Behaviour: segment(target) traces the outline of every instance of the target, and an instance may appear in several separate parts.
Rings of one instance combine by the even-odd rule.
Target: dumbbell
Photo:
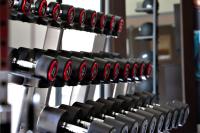
[[[131,67],[130,70],[129,76],[132,82],[133,81],[134,82],[139,80],[139,78],[137,76],[139,65],[137,62],[129,61],[128,61]]]
[[[50,2],[47,7],[46,16],[49,18],[51,18],[55,21],[57,21],[60,16],[61,8],[59,3],[55,2]]]
[[[74,56],[80,58],[81,58],[87,61],[87,70],[88,68],[85,78],[79,83],[82,85],[87,85],[91,83],[91,82],[95,80],[98,74],[99,69],[99,65],[95,60],[91,58],[85,57],[81,54],[81,52],[70,51],[66,51],[69,55],[70,56]]]
[[[106,15],[106,19],[105,23],[104,32],[103,33],[107,35],[112,35],[113,29],[114,31],[115,21],[115,16],[111,15]]]
[[[151,96],[144,93],[142,93],[135,91],[133,95],[134,96],[140,97],[141,98],[143,102],[142,106],[150,105],[151,103],[152,97]]]
[[[145,65],[147,65],[143,62],[141,61],[138,61],[139,66],[139,70],[138,71],[137,76],[139,79],[140,80],[146,80],[145,73]]]
[[[26,57],[26,59],[34,60],[38,60],[42,55],[50,56],[56,58],[58,62],[58,70],[54,86],[59,87],[64,86],[65,82],[68,82],[66,81],[70,80],[72,68],[72,62],[69,58],[63,57],[58,55],[56,51],[52,50],[48,50],[46,51],[41,49],[35,48],[31,50],[31,49],[21,47],[17,49],[20,53],[24,53],[24,54],[26,53],[30,55],[29,57]]]
[[[154,114],[143,110],[132,108],[129,110],[132,112],[134,112],[141,115],[146,117],[148,120],[150,124],[148,130],[147,128],[147,132],[152,133],[156,131],[157,132],[159,132],[159,129],[156,129],[156,126],[159,125],[157,118]]]
[[[143,91],[139,93],[142,93],[151,97],[150,104],[157,103],[158,103],[158,95],[156,95],[146,91]]]
[[[121,110],[121,107],[124,107],[124,104],[127,104],[123,102],[125,101],[120,101],[117,99],[109,99],[109,100],[101,98],[97,100],[97,101],[102,103],[106,105],[107,111],[106,115],[107,114],[112,116],[116,116],[122,114],[123,114],[128,117],[132,119],[133,119],[138,122],[139,128],[139,133],[146,133],[148,125],[149,125],[148,120],[144,117],[135,113],[134,113],[127,111]]]
[[[108,61],[109,61],[111,65],[110,74],[110,81],[114,83],[120,82],[119,81],[120,68],[120,64],[115,60],[108,58],[103,58]]]
[[[168,130],[170,129],[170,125],[172,121],[172,117],[177,114],[176,113],[176,112],[173,111],[175,110],[172,110],[166,107],[159,105],[160,104],[151,103],[152,99],[152,95],[148,95],[146,92],[146,94],[144,93],[136,92],[135,91],[134,96],[138,96],[138,97],[142,98],[143,102],[142,106],[144,107],[151,108],[158,111],[163,112],[165,115],[164,125],[162,129],[162,131],[167,130]]]
[[[108,53],[103,53],[99,54],[99,56],[105,57],[106,60],[113,60],[118,62],[120,66],[120,71],[119,78],[121,82],[131,81],[135,81],[136,77],[137,68],[138,68],[136,63],[129,62],[127,59],[121,58],[120,57],[118,54],[114,55],[113,53],[113,55]]]
[[[158,121],[157,123],[155,132],[158,133],[160,133],[162,130],[164,124],[165,114],[163,112],[156,110],[150,108],[138,107],[138,109],[143,110],[147,112],[149,112],[155,115]]]
[[[32,58],[29,57],[33,55],[29,55],[32,53],[23,53],[21,52],[16,49],[11,49],[10,52],[9,57],[10,55],[10,61],[11,67],[13,71],[16,71],[24,73],[28,73],[35,76],[45,79],[49,81],[54,81],[56,77],[58,70],[58,61],[54,58],[49,56],[43,55],[39,58],[36,60],[35,60]]]
[[[10,8],[13,8],[20,12],[22,12],[24,14],[29,14],[30,12],[31,7],[31,3],[30,0],[11,0],[13,1],[9,3],[12,3],[10,4]]]
[[[141,97],[143,97],[143,99],[148,99],[145,105],[144,105],[145,107],[148,103],[149,104],[160,106],[166,109],[167,109],[171,110],[172,114],[172,116],[170,124],[168,128],[171,129],[178,127],[175,125],[179,125],[177,124],[179,121],[177,119],[178,116],[180,116],[179,118],[179,119],[183,119],[181,118],[180,117],[183,117],[179,115],[183,114],[181,110],[179,111],[178,112],[178,108],[175,107],[169,104],[170,105],[162,104],[163,105],[155,104],[158,102],[155,102],[157,98],[156,95],[153,95],[147,92],[135,92],[135,94]]]
[[[36,4],[31,4],[31,12],[37,16],[42,17],[44,17],[46,15],[47,5],[47,1],[45,0],[38,0],[34,3]]]
[[[119,80],[122,82],[127,82],[127,81],[129,77],[130,68],[130,64],[126,61],[122,59],[116,58],[113,59],[116,60],[118,63],[119,61],[120,69],[119,76]]]
[[[111,65],[109,61],[96,57],[94,57],[94,61],[95,59],[99,65],[99,72],[95,81],[93,81],[94,84],[105,83],[109,83],[110,81],[110,73]]]
[[[125,63],[130,65],[129,73],[128,77],[128,81],[137,81],[139,80],[138,76],[139,66],[138,62],[134,61],[131,61],[127,59],[121,58],[121,56],[117,54],[113,53],[110,53],[102,52],[101,51],[100,56],[105,57],[107,57],[104,59],[109,59],[109,57],[112,61],[113,60],[112,58],[116,59],[116,60],[121,62],[122,64],[126,64]],[[124,75],[122,73],[121,73],[121,75]],[[122,77],[124,76],[122,76],[120,76]]]
[[[39,22],[36,23],[45,24],[47,23],[40,23],[42,22],[46,22],[44,21],[40,21],[38,20],[44,20],[41,18],[44,18],[46,14],[47,6],[47,1],[45,0],[37,0],[34,4],[32,1],[28,0],[14,0],[13,9],[10,11],[12,11],[10,16],[11,16],[12,19],[16,20],[20,20],[26,22],[34,22],[38,21]]]
[[[109,83],[110,81],[111,64],[112,63],[108,62],[110,61],[103,58],[97,54],[85,52],[81,52],[82,55],[86,57],[94,59],[99,65],[99,72],[95,81],[93,81],[93,84],[105,83]],[[113,72],[115,73],[116,74],[117,74],[117,70]]]
[[[97,16],[96,23],[94,31],[95,33],[99,33],[102,34],[104,30],[105,25],[105,21],[106,17],[104,13],[98,12],[96,18]]]
[[[107,61],[111,64],[110,71],[110,82],[116,83],[119,82],[120,67],[119,61],[118,63],[116,60],[109,58],[105,58],[105,56],[103,54],[99,53],[84,53],[86,52],[82,53],[89,57],[93,58],[98,57],[96,58],[101,58]]]
[[[156,105],[146,105],[146,108],[150,108],[156,110],[157,110],[164,113],[165,114],[165,118],[164,123],[162,130],[163,131],[169,130],[171,121],[172,121],[173,112],[169,109]]]
[[[190,112],[189,105],[187,104],[181,103],[183,102],[175,101],[176,100],[169,102],[166,104],[172,107],[177,108],[179,111],[178,122],[176,123],[176,127],[180,126],[180,127],[184,125],[185,125],[186,122],[188,118]]]
[[[152,73],[152,68],[153,70],[152,65],[150,62],[146,62],[145,65],[144,76],[148,79],[151,75]]]
[[[119,121],[109,118],[104,119],[104,120],[97,118],[93,117],[95,112],[94,111],[94,106],[92,105],[76,102],[73,105],[73,107],[79,108],[81,112],[81,116],[80,114],[79,119],[77,122],[77,124],[81,126],[81,125],[84,126],[85,124],[86,123],[90,122],[97,121],[110,125],[116,128],[116,132],[118,133],[122,132],[123,133],[127,131],[128,130],[126,124],[123,123]],[[65,108],[67,111],[68,106],[66,106],[62,105],[62,108]],[[89,122],[86,122],[87,120]]]
[[[127,111],[123,111],[122,109],[126,103],[125,104],[123,100],[121,101],[118,99],[109,98],[109,100],[101,100],[101,102],[105,103],[107,106],[108,107],[116,108],[111,110],[115,110],[117,112],[111,111],[110,112],[111,114],[115,116],[117,116],[121,114],[123,114],[128,117],[132,119],[133,119],[138,122],[138,132],[141,133],[146,133],[148,125],[149,124],[147,119],[144,117],[140,115]],[[114,103],[119,106],[116,107],[112,107],[113,102]],[[122,104],[119,104],[120,103]]]
[[[82,128],[69,123],[68,122],[68,117],[70,117],[69,112],[66,111],[66,110],[58,108],[46,107],[45,107],[41,113],[39,117],[38,123],[37,126],[37,131],[40,132],[57,133],[65,132],[80,133],[86,132],[91,133],[96,132],[94,131],[100,132],[111,133],[115,133],[115,129],[112,127],[106,124],[95,121],[89,124],[87,124],[87,129]]]
[[[100,102],[92,101],[93,100],[89,100],[85,102],[87,103],[85,104],[89,104],[94,106],[94,112],[95,112],[94,116],[101,119],[109,118],[119,120],[117,121],[121,121],[127,124],[128,125],[128,129],[129,133],[137,133],[138,131],[138,122],[133,119],[130,118],[124,115],[120,114],[118,114],[114,116],[107,115],[106,112],[107,112],[106,109],[107,108],[106,105]]]
[[[71,28],[73,26],[74,22],[75,12],[75,8],[73,6],[69,5],[67,5],[61,4],[61,11],[60,18],[62,22],[62,27],[67,28]]]
[[[133,64],[137,64],[138,66],[138,70],[135,72],[137,72],[136,75],[138,81],[146,80],[148,76],[149,79],[149,75],[147,74],[151,74],[150,68],[146,66],[146,62],[140,59],[136,58],[130,58],[129,61],[130,62]],[[147,68],[150,70],[148,72],[150,73],[147,73]]]
[[[147,109],[142,108],[144,111],[138,110],[136,110],[136,108],[141,109],[142,102],[142,99],[141,98],[136,96],[130,95],[124,96],[120,95],[117,97],[124,100],[128,103],[124,104],[129,106],[124,106],[123,109],[133,111],[141,115],[148,117],[150,120],[148,121],[154,121],[154,122],[152,122],[153,125],[153,123],[155,124],[155,119],[154,120],[151,118],[153,118],[157,117],[156,118],[158,121],[156,125],[156,127],[155,130],[156,128],[155,132],[160,132],[163,124],[164,119],[163,121],[164,117],[165,118],[163,113],[152,109],[147,108]],[[152,130],[153,132],[153,127],[155,127],[155,126],[152,126]]]
[[[127,96],[120,95],[116,97],[118,98],[126,101],[129,106],[121,110],[123,112],[127,112],[124,110],[127,110],[133,112],[142,116],[144,116],[148,119],[149,123],[149,125],[147,131],[147,132],[151,133],[155,131],[156,124],[157,125],[158,125],[156,116],[152,113],[150,113],[146,111],[136,109],[136,105],[137,106],[135,102],[136,100],[134,98]]]
[[[141,107],[144,105],[144,101],[143,101],[144,99],[138,96],[130,94],[125,95],[127,96],[118,96],[124,99],[125,99],[129,100],[128,99],[127,97],[131,97],[129,99],[130,99],[129,101],[135,104],[131,107],[134,107],[131,109],[141,109],[147,112],[149,112],[155,115],[158,121],[156,127],[156,132],[160,132],[163,124],[164,123],[163,116],[165,119],[165,114],[162,112],[158,111],[148,108]],[[128,109],[131,110],[130,106]],[[129,105],[131,105],[130,103]]]
[[[123,27],[125,22],[124,21],[121,17],[117,16],[115,16],[115,23],[114,28],[112,32],[112,35],[115,36],[119,36],[119,34],[123,31]]]
[[[166,104],[162,104],[162,107],[169,109],[173,112],[172,119],[170,123],[169,128],[171,130],[177,128],[178,123],[179,121],[178,122],[178,117],[180,114],[179,115],[179,110],[176,108],[172,106],[170,106]]]
[[[58,61],[58,71],[54,85],[54,86],[59,87],[61,87],[65,85],[65,83],[69,81],[71,77],[72,72],[72,68],[73,64],[72,60],[69,58],[58,55],[57,51],[51,50],[46,50],[46,51],[41,49],[35,48],[31,51],[33,51],[34,59],[37,59],[41,57],[39,56],[45,55],[53,57],[57,59]],[[18,48],[23,52],[25,52],[26,49],[24,48]],[[28,52],[30,52],[29,50]]]
[[[84,23],[85,25],[84,30],[87,31],[93,32],[96,24],[97,19],[97,15],[96,11],[90,10],[86,10],[85,22]]]
[[[97,57],[95,56],[91,53],[85,52],[81,52],[81,55],[84,57],[91,58],[95,60],[99,65],[99,71],[97,76],[95,80],[91,82],[93,83],[92,84],[107,83],[111,82],[110,81],[110,77],[111,63],[109,61],[102,58]]]
[[[87,61],[85,59],[76,57],[75,56],[71,56],[71,54],[69,52],[61,50],[61,51],[58,52],[59,55],[66,57],[71,59],[73,63],[72,68],[72,72],[70,80],[68,81],[68,85],[73,86],[77,85],[79,83],[83,80],[84,80],[85,77],[87,73]]]
[[[74,23],[74,27],[73,25],[74,28],[79,30],[83,30],[83,29],[85,25],[84,25],[86,17],[86,11],[82,8],[75,8]]]
[[[132,107],[135,108],[139,106],[142,106],[142,102],[141,98],[137,97],[138,96],[129,95],[123,96],[125,95],[118,95],[117,98],[125,101],[126,103],[126,107],[125,105],[123,109],[130,110]]]
[[[149,120],[150,119],[154,117],[154,118],[156,117],[158,121],[156,125],[156,131],[159,132],[163,122],[162,119],[163,117],[162,112],[158,117],[157,113],[158,115],[158,111],[154,111],[152,112],[145,110],[147,112],[144,112],[140,110],[135,110],[136,108],[141,109],[137,107],[140,107],[142,104],[142,99],[139,98],[139,97],[131,95],[127,97],[128,96],[119,95],[118,98],[123,100],[126,101],[126,102],[122,108],[123,109],[132,111],[136,112],[145,116],[146,114],[148,118],[149,116]],[[113,98],[108,98],[111,99],[115,99]],[[154,127],[153,125],[152,128]]]

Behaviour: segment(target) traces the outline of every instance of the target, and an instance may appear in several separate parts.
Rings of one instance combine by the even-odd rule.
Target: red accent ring
[[[102,29],[103,30],[105,26],[106,15],[105,17],[104,13],[100,18],[100,29]]]
[[[91,26],[94,27],[95,27],[96,23],[96,16],[97,16],[96,12],[93,12],[91,18]]]
[[[56,3],[55,8],[54,6],[52,15],[54,20],[57,20],[60,15],[60,8],[60,4]],[[59,9],[59,15],[57,16],[53,15],[56,14],[57,14],[57,12]]]
[[[74,19],[75,10],[73,6],[70,6],[70,7],[67,14],[67,18],[68,24],[71,24]],[[71,17],[71,16],[73,12],[73,17]]]
[[[123,29],[124,21],[123,19],[120,19],[118,25],[118,31],[116,32],[121,33]]]
[[[63,76],[65,81],[68,81],[70,78],[72,71],[72,62],[70,59],[66,64],[66,66],[65,66],[63,74],[65,76]],[[69,72],[69,73],[68,74],[68,72]]]
[[[146,76],[149,77],[151,75],[152,71],[152,65],[151,64],[147,64],[147,71]]]
[[[120,67],[119,63],[115,63],[113,73],[113,80],[116,80],[117,79],[119,75]]]
[[[144,74],[144,70],[145,64],[143,62],[140,67],[140,76],[143,76]]]
[[[123,73],[124,79],[127,79],[129,75],[130,65],[131,64],[125,64],[124,70]]]
[[[50,65],[48,72],[47,77],[49,81],[54,81],[56,77],[58,70],[58,64],[57,60],[53,60]],[[56,68],[56,73],[55,71],[54,75],[52,75],[52,71]]]
[[[83,69],[85,69],[86,72],[87,66],[87,62],[85,61],[83,62],[82,63],[80,66],[79,70],[79,74],[78,78],[79,76],[79,81],[83,80],[84,76],[85,78],[86,73],[87,72],[83,73]]]
[[[98,69],[99,65],[95,62],[96,63],[93,63],[91,70],[91,79],[92,81],[96,78],[98,73]]]
[[[84,20],[83,21],[83,16],[85,16],[85,10],[83,8],[80,12],[79,19],[79,24],[82,25]]]
[[[111,17],[110,26],[110,31],[112,31],[114,26],[115,18],[114,16]]]
[[[109,63],[107,63],[104,68],[103,77],[104,75],[104,80],[108,80],[110,73],[111,64]]]
[[[136,64],[133,64],[131,75],[132,78],[134,79],[136,76],[139,65],[135,63]]]
[[[22,12],[26,15],[26,11],[25,7],[27,0],[23,0],[23,3],[21,8]]]
[[[46,0],[42,0],[41,5],[40,3],[38,14],[40,17],[44,16],[43,12],[42,11],[42,10],[44,6],[47,7],[47,1]]]

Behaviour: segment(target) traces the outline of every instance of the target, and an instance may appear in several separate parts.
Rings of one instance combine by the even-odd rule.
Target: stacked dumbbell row
[[[82,52],[66,51],[42,50],[37,48],[31,49],[21,47],[17,49],[10,49],[10,58],[11,68],[13,72],[17,72],[23,74],[28,74],[45,80],[48,82],[54,82],[54,86],[61,87],[65,85],[74,86],[79,84],[83,85],[94,84],[98,84],[102,83],[104,84],[108,83],[129,82],[133,82],[142,80],[145,78],[149,78],[151,74],[152,67],[149,62],[138,60],[140,59],[129,60],[121,58],[119,54],[103,53],[105,52],[95,53]]]
[[[74,8],[73,6],[60,4],[55,2],[50,2],[48,5],[46,0],[38,0],[34,3],[32,3],[28,0],[11,0],[10,3],[10,8],[12,8],[11,13],[11,19],[15,20],[19,20],[28,22],[32,22],[45,25],[49,25],[57,27],[66,28],[71,28],[79,30],[83,30],[87,31],[92,32],[109,35],[116,36],[121,32],[124,24],[124,20],[121,17],[117,16],[110,15],[106,15],[103,13],[98,12],[90,10],[86,10],[81,8]]]
[[[136,92],[135,94],[124,96],[120,95],[115,98],[109,98],[105,99],[101,98],[96,101],[89,100],[84,103],[75,102],[72,106],[65,105],[61,105],[57,108],[49,107],[45,107],[40,116],[38,123],[37,128],[39,132],[60,133],[68,132],[81,133],[85,132],[92,133],[158,133],[163,132],[168,130],[176,129],[183,126],[186,122],[189,114],[189,109],[188,105],[177,101],[168,102],[168,103],[160,105],[153,102],[154,98],[152,94],[145,92]],[[51,127],[45,126],[47,125],[51,125]]]

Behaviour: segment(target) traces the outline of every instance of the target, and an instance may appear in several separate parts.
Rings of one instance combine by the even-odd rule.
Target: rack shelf
[[[145,8],[139,7],[141,8],[136,8],[135,11],[138,12],[153,12],[153,9],[151,8]]]
[[[152,40],[153,38],[153,36],[137,36],[136,35],[135,40]]]

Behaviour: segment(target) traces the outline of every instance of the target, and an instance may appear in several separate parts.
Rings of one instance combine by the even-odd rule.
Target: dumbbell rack
[[[32,100],[33,96],[33,95],[38,93],[41,97],[40,107],[41,106],[48,106],[49,97],[50,97],[51,88],[49,84],[39,84],[43,82],[44,82],[37,78],[28,77],[28,74],[27,77],[25,77],[14,73],[10,75],[10,79],[11,81],[16,83],[17,82],[18,84],[21,83],[26,86],[30,86],[28,87],[26,87],[27,93],[25,96],[23,103],[23,105],[27,106],[27,101]],[[64,29],[61,28],[60,30],[55,29],[48,26],[45,40],[44,44],[43,49],[50,49],[59,50],[63,49],[61,47],[62,38],[64,30]],[[106,39],[106,36],[104,35],[98,35],[95,37],[98,41],[100,37],[100,44],[96,45],[97,46],[102,46],[102,41],[104,45],[104,43]],[[24,120],[20,120],[20,123],[26,123],[26,120],[22,119]],[[55,30],[58,38],[56,40],[55,37]],[[97,47],[98,51],[103,50],[103,48],[98,48]],[[39,111],[40,113],[42,108],[35,114],[38,114],[39,116]],[[23,114],[23,115],[27,113],[26,111],[24,112],[20,113]],[[53,34],[54,38],[52,41],[51,39]],[[19,127],[19,129],[22,128],[24,127]],[[68,33],[68,30],[65,30],[65,32],[67,31]],[[43,88],[45,87],[50,87],[48,88]],[[84,96],[82,93],[81,96]],[[93,89],[88,89],[91,90]],[[94,44],[96,44],[95,42]],[[92,93],[91,95],[93,95]],[[22,108],[24,108],[23,106]],[[95,47],[94,48],[95,50]]]
[[[43,79],[38,78],[28,74],[12,73],[8,76],[10,81],[26,87],[26,91],[25,93],[19,126],[18,130],[21,132],[25,132],[29,129],[36,133],[35,125],[38,124],[41,132],[44,128],[51,132],[56,132],[57,128],[61,128],[60,126],[67,128],[68,123],[61,123],[64,125],[59,125],[60,123],[65,121],[60,120],[64,110],[54,109],[48,106],[51,90],[52,84]],[[45,50],[49,49],[56,50],[61,50],[62,40],[64,29],[62,28],[55,29],[49,26],[47,32],[45,42],[43,48]],[[80,107],[82,113],[84,108],[88,106],[84,104],[87,100],[91,100],[93,98],[94,94],[95,85],[88,85],[86,86],[82,86],[79,92],[80,95],[78,96],[80,99],[75,98],[76,103],[73,104],[73,107]],[[114,84],[114,93],[110,97],[117,97],[120,99],[127,99],[127,91],[128,83]],[[93,47],[93,52],[98,52],[104,49],[104,45],[106,41],[110,36],[106,35],[96,35]],[[117,107],[118,112],[111,109],[107,109],[116,116],[117,116],[121,113],[126,114],[131,114],[120,107]],[[85,112],[90,114],[81,116],[80,117],[84,117],[88,119],[95,119],[89,110]],[[109,100],[102,98],[96,101],[106,105]],[[80,119],[78,122],[79,123],[83,122],[87,127],[89,127],[96,122],[91,123],[85,122]],[[49,125],[48,121],[52,121],[52,118],[47,116],[53,116],[53,122],[58,121],[57,125]],[[139,104],[129,108],[133,111],[138,112],[144,112],[133,108],[137,106],[141,106]],[[38,100],[33,98],[39,94],[40,96],[40,101],[36,101]],[[149,102],[154,103],[152,101],[153,97],[150,97],[150,102],[148,98],[144,100]],[[51,110],[57,111],[52,114],[47,112]],[[128,100],[131,104],[136,104],[131,99],[131,102]],[[110,119],[106,122],[113,124]],[[54,40],[50,40],[52,35],[54,36]],[[77,95],[72,93],[72,97],[77,96]],[[65,32],[70,32],[70,30],[65,30]],[[77,103],[80,101],[84,103]],[[65,111],[64,116],[67,115]],[[37,118],[40,116],[39,121]],[[66,110],[71,107],[67,107]],[[45,124],[48,124],[47,128]],[[55,38],[55,33],[57,34]],[[112,103],[117,103],[116,101]],[[159,104],[155,106],[160,106]],[[118,113],[119,109],[121,111]],[[171,109],[174,110],[174,107]],[[35,115],[36,121],[34,118]],[[105,106],[106,108],[109,106]],[[48,130],[48,126],[50,126],[49,128]],[[56,117],[55,119],[54,114]],[[117,95],[122,95],[118,96]],[[128,106],[130,105],[125,105]],[[99,114],[102,115],[104,114]],[[109,117],[111,116],[106,116]]]

